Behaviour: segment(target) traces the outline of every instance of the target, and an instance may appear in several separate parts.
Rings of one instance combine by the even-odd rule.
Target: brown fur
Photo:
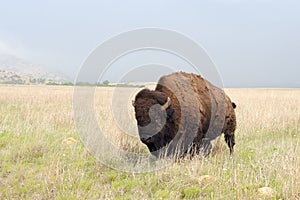
[[[234,110],[235,104],[231,102],[230,98],[225,94],[223,90],[213,85],[198,75],[181,72],[177,72],[166,76],[161,77],[154,91],[147,89],[143,89],[136,95],[134,103],[136,117],[141,141],[147,145],[151,153],[157,156],[163,154],[176,156],[182,156],[189,151],[193,155],[201,153],[208,156],[211,146],[211,141],[217,137],[222,133],[224,133],[226,141],[230,149],[230,153],[232,153],[235,142],[234,134],[236,126],[236,119]],[[171,102],[165,110],[162,106],[167,103],[169,97]]]

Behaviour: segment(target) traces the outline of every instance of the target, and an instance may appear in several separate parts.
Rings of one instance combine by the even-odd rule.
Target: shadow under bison
[[[178,72],[165,76],[161,77],[156,86],[155,90],[143,89],[137,94],[133,103],[135,110],[135,115],[137,122],[139,135],[142,142],[147,145],[150,152],[157,157],[172,156],[177,158],[185,155],[188,153],[192,155],[201,155],[205,156],[209,154],[211,150],[211,141],[223,133],[231,155],[235,144],[236,115],[234,111],[235,105],[223,91],[198,75],[182,72]]]

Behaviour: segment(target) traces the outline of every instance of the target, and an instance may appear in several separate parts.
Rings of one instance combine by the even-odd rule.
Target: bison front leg
[[[233,134],[226,134],[224,135],[225,139],[225,140],[230,150],[230,155],[232,155],[234,151],[235,139],[235,135]]]

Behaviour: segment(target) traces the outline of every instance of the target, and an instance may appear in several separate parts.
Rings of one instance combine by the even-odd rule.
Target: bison
[[[160,78],[156,86],[155,90],[144,89],[137,93],[133,102],[140,140],[146,145],[151,153],[158,157],[163,155],[167,156],[184,157],[186,154],[207,156],[211,150],[211,141],[223,133],[231,154],[233,153],[235,141],[236,118],[234,109],[236,106],[224,92],[223,90],[215,86],[203,78],[199,75],[182,72],[177,72]]]

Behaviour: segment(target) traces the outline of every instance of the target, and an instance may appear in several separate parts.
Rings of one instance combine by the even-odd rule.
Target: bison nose
[[[142,137],[141,140],[143,143],[149,143],[151,139],[151,137],[145,138],[146,137]]]

